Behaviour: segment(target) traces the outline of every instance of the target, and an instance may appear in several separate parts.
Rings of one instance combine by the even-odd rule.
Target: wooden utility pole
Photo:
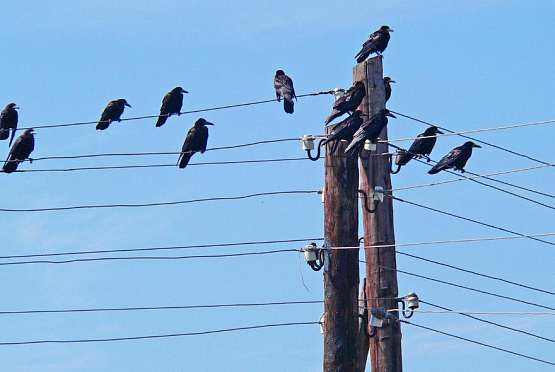
[[[358,324],[359,248],[356,249],[334,250],[325,255],[324,276],[325,306],[324,329],[324,372],[355,372],[358,358],[357,352]],[[359,182],[358,161],[356,157],[344,155],[346,144],[341,142],[332,156],[326,148],[325,170],[324,209],[325,216],[324,221],[326,243],[331,247],[352,246],[358,246],[358,186]],[[332,130],[328,127],[327,134]]]
[[[398,297],[397,272],[383,268],[396,268],[395,247],[365,249],[366,271],[366,298],[371,300],[367,301],[367,307],[372,308],[394,309],[398,307],[398,302],[393,299]],[[389,322],[385,327],[379,328],[376,335],[370,339],[370,348],[371,372],[402,372],[401,335],[400,322]],[[360,108],[365,114],[375,114],[385,107],[385,93],[383,81],[383,72],[382,57],[378,56],[357,65],[353,71],[353,81],[364,81],[368,92]],[[395,244],[392,199],[385,197],[383,203],[377,203],[375,213],[370,213],[363,208],[364,238],[364,246],[385,245]],[[388,156],[369,156],[367,160],[362,159],[360,172],[361,184],[361,189],[371,196],[376,186],[381,186],[385,190],[391,190],[390,166]],[[388,152],[388,144],[378,144],[377,150],[372,153],[374,155]],[[380,135],[380,139],[384,140],[388,139],[386,126]],[[390,118],[389,123],[395,125],[395,119]]]

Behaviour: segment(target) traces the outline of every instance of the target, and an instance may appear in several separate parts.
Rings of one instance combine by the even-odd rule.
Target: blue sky
[[[22,127],[98,119],[107,101],[124,97],[132,106],[122,117],[156,114],[164,94],[179,84],[191,93],[185,97],[184,110],[274,98],[272,79],[277,68],[292,76],[298,94],[351,86],[355,55],[370,33],[386,23],[395,30],[384,60],[385,73],[397,81],[388,107],[457,131],[553,119],[553,43],[555,7],[552,1],[481,1],[451,2],[354,1],[346,4],[328,1],[235,2],[199,1],[97,1],[72,2],[54,1],[6,1],[3,5],[0,105],[17,102]],[[0,270],[2,310],[181,305],[322,299],[322,276],[301,265],[308,291],[302,286],[297,253],[280,255],[206,260],[77,263],[65,265],[4,266]],[[3,255],[322,237],[323,209],[318,195],[293,195],[166,207],[13,214],[2,213],[5,229],[1,243]],[[78,345],[0,346],[3,371],[163,371],[186,370],[227,371],[321,371],[323,340],[316,325],[184,338]],[[28,208],[88,204],[156,202],[288,190],[314,190],[323,187],[323,161],[242,165],[95,171],[60,173],[22,173],[2,176],[2,208]],[[322,312],[321,304],[286,307],[47,315],[0,315],[1,342],[52,339],[98,338],[201,331],[271,323],[317,321]],[[117,123],[101,133],[92,126],[37,130],[35,157],[116,152],[179,151],[188,130],[200,114],[171,117],[162,128],[154,128],[155,119]],[[412,247],[402,251],[551,290],[555,255],[551,246],[527,240]],[[202,113],[211,122],[209,147],[322,133],[333,100],[328,95],[299,99],[293,115],[286,115],[278,103]],[[469,182],[399,192],[396,196],[525,233],[553,232],[553,211]],[[548,371],[551,367],[404,325],[403,346],[405,370],[451,371],[521,370]],[[453,315],[417,314],[412,320],[417,323],[553,362],[553,344]],[[493,230],[395,203],[396,238],[399,243],[504,235]],[[459,310],[535,311],[539,309],[399,275],[400,294],[416,291],[423,300]],[[552,297],[399,256],[400,269],[555,307]],[[547,126],[483,133],[476,137],[552,162],[553,127]],[[195,155],[192,162],[302,157],[301,143],[289,142]],[[482,174],[536,165],[532,162],[491,148],[477,149],[466,169]],[[22,169],[109,165],[174,163],[176,155],[142,158],[105,158],[24,163]],[[551,318],[506,316],[489,319],[549,338],[555,331]],[[412,162],[393,178],[394,188],[452,178],[450,174],[426,175],[427,166]],[[550,168],[503,176],[503,180],[550,193],[553,181]],[[426,127],[401,117],[389,122],[390,137],[413,137]],[[269,249],[267,246],[176,251],[166,255],[244,252]],[[432,156],[436,159],[465,141],[459,137],[440,138]],[[299,248],[303,243],[292,243],[271,248]],[[550,205],[551,199],[525,194]],[[7,142],[0,145],[7,155]]]

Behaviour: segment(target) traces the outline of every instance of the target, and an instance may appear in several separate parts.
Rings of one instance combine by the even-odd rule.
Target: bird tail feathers
[[[14,172],[17,168],[19,163],[20,162],[15,159],[11,157],[9,157],[4,164],[2,169],[3,169],[4,172],[9,174],[10,173]]]
[[[109,126],[109,121],[99,121],[97,125],[96,126],[96,130],[104,130],[108,128]]]
[[[289,114],[292,114],[294,111],[294,103],[291,97],[290,96],[288,97],[286,96],[284,100],[284,111]]]
[[[186,168],[193,154],[191,153],[182,153],[179,160],[178,166],[182,169]]]
[[[160,127],[160,126],[164,125],[168,117],[167,115],[160,115],[156,123],[156,127]]]
[[[336,118],[340,116],[341,116],[341,112],[337,110],[333,110],[329,117],[328,117],[325,122],[326,126],[328,124]]]
[[[4,140],[8,139],[9,135],[9,131],[6,129],[0,129],[0,140]]]

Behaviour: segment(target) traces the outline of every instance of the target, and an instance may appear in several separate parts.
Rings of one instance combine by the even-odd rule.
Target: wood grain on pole
[[[349,249],[347,250],[334,250],[329,253],[324,268],[325,314],[324,329],[324,372],[351,372],[356,371],[357,359],[358,324],[359,249]],[[346,144],[342,142],[331,156],[326,148],[325,170],[324,209],[325,214],[324,223],[326,243],[330,246],[358,246],[358,202],[357,195],[359,179],[358,162],[356,157],[344,155]],[[328,134],[331,128],[327,128]]]
[[[389,268],[396,268],[395,247],[365,249],[366,271],[366,298],[372,299],[379,298],[398,298],[397,272],[381,268],[377,265]],[[401,335],[400,322],[391,322],[386,326],[379,329],[376,335],[370,341],[371,372],[402,372]],[[366,83],[367,94],[361,105],[362,111],[366,114],[376,114],[380,109],[385,108],[385,92],[383,82],[383,66],[381,57],[374,57],[356,66],[353,71],[353,81],[362,81]],[[369,213],[363,207],[364,239],[364,246],[394,244],[395,242],[392,199],[386,197],[383,203],[377,204],[375,213]],[[362,159],[360,168],[361,188],[370,196],[376,186],[381,186],[386,190],[391,189],[390,164],[387,156],[369,156],[366,160]],[[366,303],[369,308],[393,309],[399,307],[396,300],[371,300]],[[388,153],[388,144],[378,144],[377,149],[373,154]],[[380,139],[387,139],[387,126],[380,135]],[[396,125],[395,119],[390,118],[388,125]]]

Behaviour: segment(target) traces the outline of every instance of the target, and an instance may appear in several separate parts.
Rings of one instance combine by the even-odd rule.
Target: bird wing
[[[426,140],[422,138],[424,136],[421,134],[419,134],[415,140],[411,145],[408,150],[408,153],[415,155],[422,154],[422,152],[423,142]]]
[[[0,125],[2,129],[8,129],[9,127],[6,119],[7,111],[6,109],[3,109],[0,114]]]
[[[115,107],[116,101],[110,101],[107,105],[103,111],[101,115],[100,121],[107,121],[113,116],[113,112]]]
[[[344,105],[348,104],[348,103],[352,98],[352,96],[354,92],[354,87],[351,87],[345,92],[346,93],[334,102],[333,109],[337,109]]]
[[[192,127],[188,132],[182,147],[182,152],[185,152],[195,150],[191,147],[193,147],[195,135],[196,135],[197,129],[196,127]]]
[[[375,46],[379,39],[382,33],[378,31],[374,31],[369,37],[363,44],[363,45],[360,51],[355,58],[357,58],[362,55],[372,50]]]
[[[282,75],[280,76],[276,76],[274,80],[274,86],[276,90],[276,92],[278,92],[283,95],[288,94],[289,94],[293,97],[296,97],[294,91],[292,79],[286,75]]]
[[[11,148],[9,153],[6,159],[4,164],[5,164],[11,159],[12,155],[13,155],[18,152],[18,148],[19,148],[21,143],[23,140],[22,136],[19,136],[16,140]]]
[[[166,114],[170,113],[171,103],[172,99],[172,95],[170,91],[169,93],[166,94],[163,99],[161,108],[160,109],[160,113],[162,114]]]
[[[464,151],[460,148],[458,147],[452,150],[437,163],[435,167],[448,166],[452,164],[454,162],[460,157],[463,152]]]

